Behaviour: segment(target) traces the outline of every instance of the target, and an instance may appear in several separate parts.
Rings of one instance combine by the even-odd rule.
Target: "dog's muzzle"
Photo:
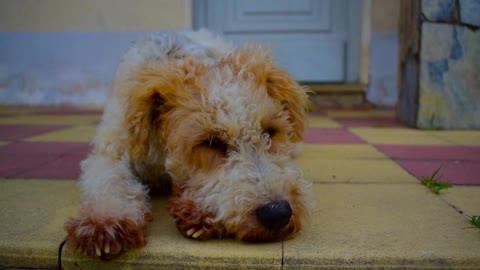
[[[268,231],[273,232],[278,232],[285,228],[289,224],[292,214],[292,210],[290,205],[287,201],[283,201],[273,202],[268,204],[261,207],[256,210],[256,216],[259,221]]]

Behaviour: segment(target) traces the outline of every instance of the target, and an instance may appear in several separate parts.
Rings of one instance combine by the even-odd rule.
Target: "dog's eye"
[[[269,138],[270,138],[274,137],[277,133],[277,130],[274,128],[268,128],[263,132],[266,134],[268,134]]]
[[[229,148],[228,144],[227,144],[222,140],[218,138],[210,138],[200,143],[200,146],[205,147],[216,150],[222,153],[227,153],[227,152]]]

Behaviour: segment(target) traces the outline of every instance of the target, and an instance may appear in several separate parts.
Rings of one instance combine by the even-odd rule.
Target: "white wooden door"
[[[294,75],[297,80],[309,82],[352,82],[358,80],[358,62],[359,0],[208,0],[200,1],[196,0],[195,4],[194,21],[196,28],[205,27],[223,35],[235,44],[240,45],[248,41],[260,43],[272,48],[272,53],[277,60],[277,64],[285,68]]]

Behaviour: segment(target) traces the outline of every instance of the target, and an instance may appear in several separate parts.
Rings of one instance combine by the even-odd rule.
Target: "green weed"
[[[421,182],[433,192],[438,195],[441,190],[446,189],[451,187],[453,186],[449,183],[443,182],[440,181],[442,177],[443,176],[437,176],[437,175],[440,171],[442,167],[441,165],[440,167],[436,169],[434,173],[429,177],[423,177]]]
[[[436,120],[436,118],[435,114],[432,114],[429,120],[429,124],[430,128],[428,129],[433,130],[440,130],[440,128],[435,124]]]
[[[467,215],[467,216],[470,220],[471,223],[475,226],[479,228],[480,228],[480,216],[471,216]]]

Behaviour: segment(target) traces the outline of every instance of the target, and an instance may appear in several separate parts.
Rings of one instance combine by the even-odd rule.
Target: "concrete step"
[[[373,183],[358,181],[344,183],[346,179],[328,183],[318,182],[313,185],[317,200],[317,206],[306,229],[293,240],[263,244],[251,244],[229,239],[198,241],[186,239],[178,232],[173,222],[166,212],[166,197],[153,198],[154,221],[148,226],[148,244],[142,249],[129,251],[117,259],[107,262],[87,257],[66,245],[61,254],[62,269],[299,269],[340,268],[369,269],[374,268],[397,269],[401,268],[416,269],[480,269],[480,244],[479,229],[472,226],[458,210],[478,213],[480,204],[480,187],[456,187],[441,195],[435,195],[411,178],[396,182],[393,174],[390,179]],[[76,213],[79,203],[79,195],[74,181],[24,180],[1,180],[0,185],[0,215],[2,219],[0,226],[0,266],[6,268],[58,268],[58,249],[66,234],[62,228],[64,221]]]

